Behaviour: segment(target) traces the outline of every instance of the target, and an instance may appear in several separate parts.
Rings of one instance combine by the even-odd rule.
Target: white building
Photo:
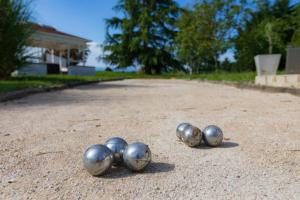
[[[79,54],[84,54],[88,47],[88,42],[92,41],[79,37],[59,31],[52,27],[43,25],[34,24],[32,25],[34,32],[30,39],[30,47],[28,47],[29,64],[18,69],[18,74],[35,75],[58,74],[60,73],[76,75],[95,75],[95,67],[88,67],[84,66],[84,63],[80,63],[81,60],[77,60],[76,57],[80,57]]]

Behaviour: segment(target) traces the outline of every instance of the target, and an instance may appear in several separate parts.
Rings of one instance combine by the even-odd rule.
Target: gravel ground
[[[192,81],[170,80],[125,80],[127,81],[110,82],[47,93],[34,95],[23,99],[0,104],[0,199],[146,199],[300,199],[300,98],[288,94],[272,93],[237,89],[232,87]],[[151,147],[153,163],[142,173],[131,173],[124,168],[112,168],[104,177],[92,177],[83,169],[82,156],[84,151],[90,144],[103,143],[111,136],[121,136],[129,142],[142,141]],[[217,124],[222,128],[226,139],[222,147],[216,148],[207,148],[203,144],[198,148],[190,148],[178,141],[175,134],[176,125],[184,121],[190,122],[202,129],[208,124]]]

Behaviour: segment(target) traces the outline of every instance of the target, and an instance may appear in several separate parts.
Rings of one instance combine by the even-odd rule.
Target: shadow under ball
[[[203,131],[203,139],[206,145],[214,147],[219,146],[222,144],[223,138],[223,133],[221,129],[217,126],[213,125],[208,125]]]
[[[184,133],[184,130],[188,127],[192,125],[188,123],[180,123],[177,127],[176,131],[176,135],[181,141]]]
[[[111,166],[113,161],[113,154],[109,148],[104,145],[98,144],[94,145],[93,145],[86,150],[84,154],[84,158],[83,160],[85,169],[92,175],[96,176],[101,175],[107,171]]]
[[[140,142],[134,142],[136,143],[129,144],[126,148],[123,155],[124,165],[125,163],[126,167],[133,171],[140,171],[144,169],[151,161],[151,152],[148,146],[148,145],[145,144]]]
[[[128,146],[127,142],[123,139],[119,137],[113,137],[106,141],[105,144],[112,152],[114,157],[113,165],[118,165],[122,164],[123,160],[123,152],[124,152],[126,147]]]
[[[202,137],[202,133],[200,129],[196,127],[192,126],[188,126],[184,131],[182,139],[184,143],[191,147],[194,147],[200,145]]]

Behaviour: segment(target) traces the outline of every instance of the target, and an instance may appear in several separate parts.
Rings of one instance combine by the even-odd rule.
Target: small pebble
[[[8,181],[9,184],[14,183],[17,181],[13,179]]]

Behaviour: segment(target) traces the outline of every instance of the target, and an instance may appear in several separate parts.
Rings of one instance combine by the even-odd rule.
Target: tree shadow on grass
[[[113,167],[104,175],[98,177],[110,179],[123,178],[137,175],[138,174],[149,174],[162,173],[172,171],[174,170],[175,166],[174,164],[170,164],[161,162],[151,162],[146,168],[146,169],[140,172],[133,172],[123,166]]]
[[[220,148],[233,148],[239,146],[239,144],[234,142],[222,142],[222,145],[217,147],[212,147],[208,146],[203,143],[199,144],[201,145],[196,148],[200,149],[205,149]]]

